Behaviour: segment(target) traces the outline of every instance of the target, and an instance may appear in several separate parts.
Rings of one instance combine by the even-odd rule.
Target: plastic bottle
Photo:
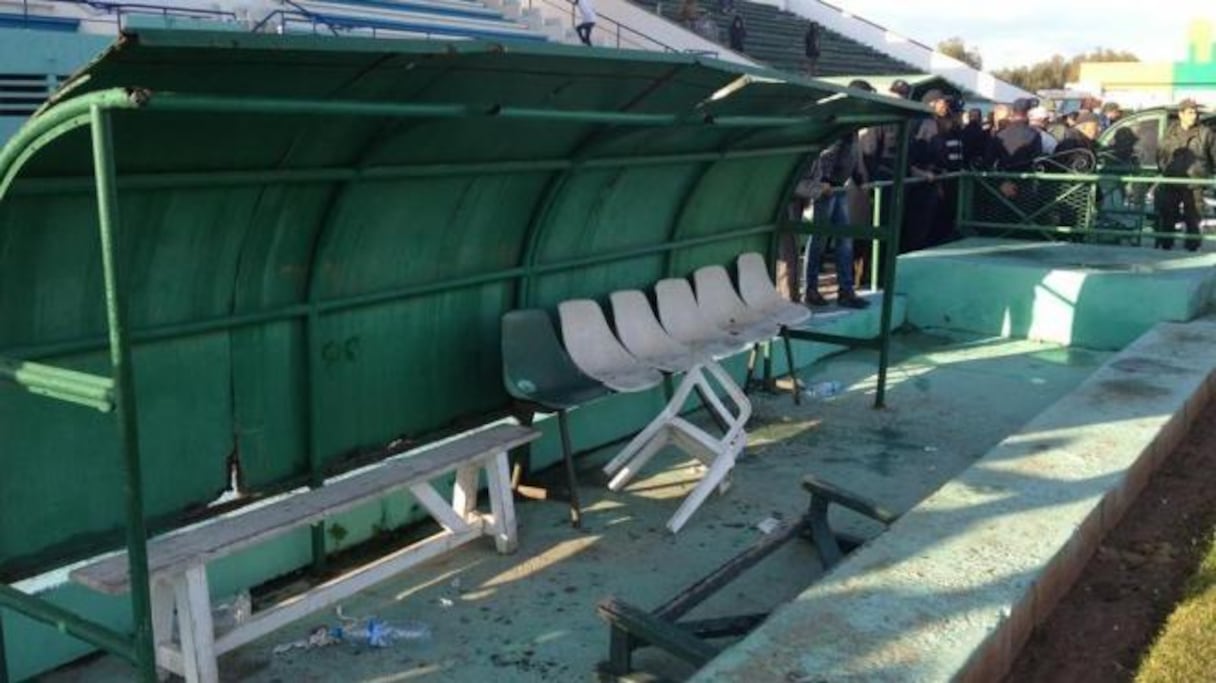
[[[429,639],[431,635],[431,628],[425,623],[414,621],[402,622],[396,625],[391,625],[384,621],[376,618],[369,618],[365,625],[344,631],[343,636],[347,640],[364,643],[373,648],[380,648],[387,647],[399,641]]]
[[[834,380],[828,380],[815,383],[806,388],[803,392],[804,396],[814,399],[824,399],[833,397],[841,393],[844,388],[841,382]]]

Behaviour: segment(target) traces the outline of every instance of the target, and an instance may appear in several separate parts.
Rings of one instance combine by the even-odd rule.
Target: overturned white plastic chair
[[[662,326],[673,339],[695,350],[704,352],[719,360],[745,351],[749,344],[720,328],[706,317],[698,307],[695,295],[688,281],[682,278],[672,278],[659,281],[655,286],[658,313]]]
[[[628,393],[643,391],[659,385],[663,379],[659,371],[638,361],[623,348],[610,329],[598,303],[592,300],[582,299],[560,302],[558,309],[564,345],[575,365],[585,373],[615,391]]]
[[[617,330],[624,347],[639,360],[668,373],[681,372],[687,373],[662,412],[604,467],[605,473],[613,477],[609,484],[611,490],[620,490],[669,442],[702,461],[707,469],[703,478],[681,504],[666,526],[675,534],[716,487],[726,490],[726,478],[746,444],[745,425],[751,414],[750,402],[721,366],[705,351],[685,346],[668,335],[655,317],[645,294],[636,290],[614,292],[611,297]],[[726,433],[717,438],[679,416],[693,390],[698,391],[710,409],[720,417]],[[712,374],[735,406],[735,413],[728,410],[705,374]]]

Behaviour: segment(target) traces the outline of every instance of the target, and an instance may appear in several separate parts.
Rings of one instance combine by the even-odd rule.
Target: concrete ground
[[[750,446],[735,468],[728,493],[711,497],[676,537],[663,526],[699,475],[690,460],[670,450],[656,458],[624,492],[610,493],[596,467],[613,454],[611,448],[581,460],[585,522],[581,532],[570,529],[564,504],[532,501],[518,506],[521,546],[515,556],[496,556],[489,543],[472,544],[369,590],[341,606],[347,617],[377,616],[394,625],[427,624],[431,637],[376,650],[349,643],[273,654],[274,646],[306,638],[314,627],[341,623],[334,613],[316,613],[220,660],[222,680],[260,683],[326,681],[385,683],[392,681],[595,681],[595,667],[607,654],[608,630],[595,613],[595,602],[611,594],[646,609],[658,605],[763,536],[756,525],[766,519],[798,516],[808,502],[798,483],[805,473],[833,481],[900,512],[912,507],[1090,375],[1110,354],[1027,341],[978,337],[956,332],[914,331],[896,336],[886,410],[872,410],[877,355],[868,351],[849,352],[817,364],[803,374],[804,381],[839,380],[848,388],[841,396],[794,405],[789,395],[753,395],[756,413],[750,425]],[[820,575],[819,563],[810,545],[796,540],[706,602],[693,617],[766,611],[793,599]],[[130,669],[108,656],[43,676],[48,683],[130,680]],[[643,650],[634,658],[638,668],[677,680],[691,676],[692,668],[653,650]],[[844,530],[871,534],[877,530],[857,518],[837,520]]]

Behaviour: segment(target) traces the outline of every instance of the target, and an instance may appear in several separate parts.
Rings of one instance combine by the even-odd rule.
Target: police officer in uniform
[[[1198,123],[1198,106],[1195,100],[1187,98],[1179,104],[1178,120],[1170,125],[1158,148],[1158,166],[1162,175],[1169,177],[1211,178],[1216,167],[1216,137],[1211,128]],[[1188,237],[1185,244],[1188,251],[1197,251],[1202,243],[1198,238],[1203,201],[1203,186],[1161,185],[1160,193],[1162,197],[1159,214],[1161,218],[1160,232],[1176,233],[1176,224],[1180,218],[1184,219]],[[1170,238],[1157,238],[1155,246],[1167,250],[1172,249],[1174,240]]]

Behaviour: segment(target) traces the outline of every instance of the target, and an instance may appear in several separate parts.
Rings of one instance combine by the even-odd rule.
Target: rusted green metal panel
[[[228,462],[239,461],[246,486],[261,491],[308,481],[314,465],[338,468],[353,453],[377,448],[397,437],[415,438],[505,407],[498,356],[499,318],[508,309],[637,287],[769,245],[792,175],[806,156],[843,129],[920,114],[916,105],[854,94],[811,81],[773,82],[777,76],[692,57],[470,42],[461,44],[201,33],[145,32],[129,35],[70,84],[0,155],[0,218],[0,355],[110,375],[88,132],[75,111],[91,101],[112,109],[123,250],[117,255],[127,283],[147,515],[167,525],[200,508],[228,485]],[[0,468],[0,572],[14,574],[46,560],[77,556],[103,543],[116,546],[123,521],[121,454],[108,417],[0,386]]]

